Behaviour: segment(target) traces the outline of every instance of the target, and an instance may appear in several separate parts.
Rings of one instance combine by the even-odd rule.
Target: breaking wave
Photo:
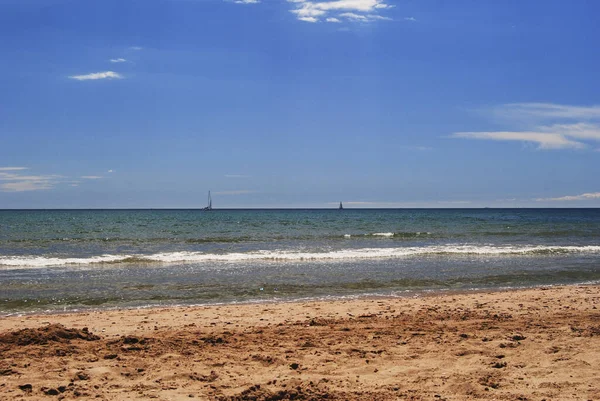
[[[437,255],[512,256],[554,255],[579,253],[584,254],[591,254],[600,253],[600,246],[595,245],[583,246],[503,246],[481,245],[449,245],[417,247],[363,248],[314,252],[283,250],[264,250],[248,252],[236,252],[230,253],[176,252],[158,253],[146,255],[141,254],[113,255],[109,254],[79,258],[65,258],[38,256],[8,256],[0,257],[0,266],[7,268],[35,268],[74,265],[105,264],[124,264],[163,263],[167,264],[180,263],[226,262],[263,261],[325,261],[340,260],[396,258]]]

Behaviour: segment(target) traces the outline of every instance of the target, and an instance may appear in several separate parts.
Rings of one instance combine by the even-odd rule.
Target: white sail
[[[202,209],[205,211],[211,211],[212,209],[212,200],[210,190],[208,193],[208,205]]]

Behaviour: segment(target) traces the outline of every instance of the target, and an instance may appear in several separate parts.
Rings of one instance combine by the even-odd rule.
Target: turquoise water
[[[395,295],[411,291],[509,287],[594,282],[600,278],[600,209],[439,209],[347,210],[218,210],[210,212],[195,210],[103,210],[0,211],[0,314],[96,308],[292,299],[299,298],[353,296],[368,294]]]

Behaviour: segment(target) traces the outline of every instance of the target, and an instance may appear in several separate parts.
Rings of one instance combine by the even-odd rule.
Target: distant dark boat
[[[208,205],[201,210],[206,211],[211,211],[213,210],[212,205],[212,200],[210,190],[208,193]]]
[[[341,201],[338,208],[338,210],[343,210],[344,209]]]

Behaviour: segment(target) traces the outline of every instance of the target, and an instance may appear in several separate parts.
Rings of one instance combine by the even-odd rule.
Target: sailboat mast
[[[208,193],[208,205],[201,210],[208,211],[212,210],[212,200],[210,190]]]

